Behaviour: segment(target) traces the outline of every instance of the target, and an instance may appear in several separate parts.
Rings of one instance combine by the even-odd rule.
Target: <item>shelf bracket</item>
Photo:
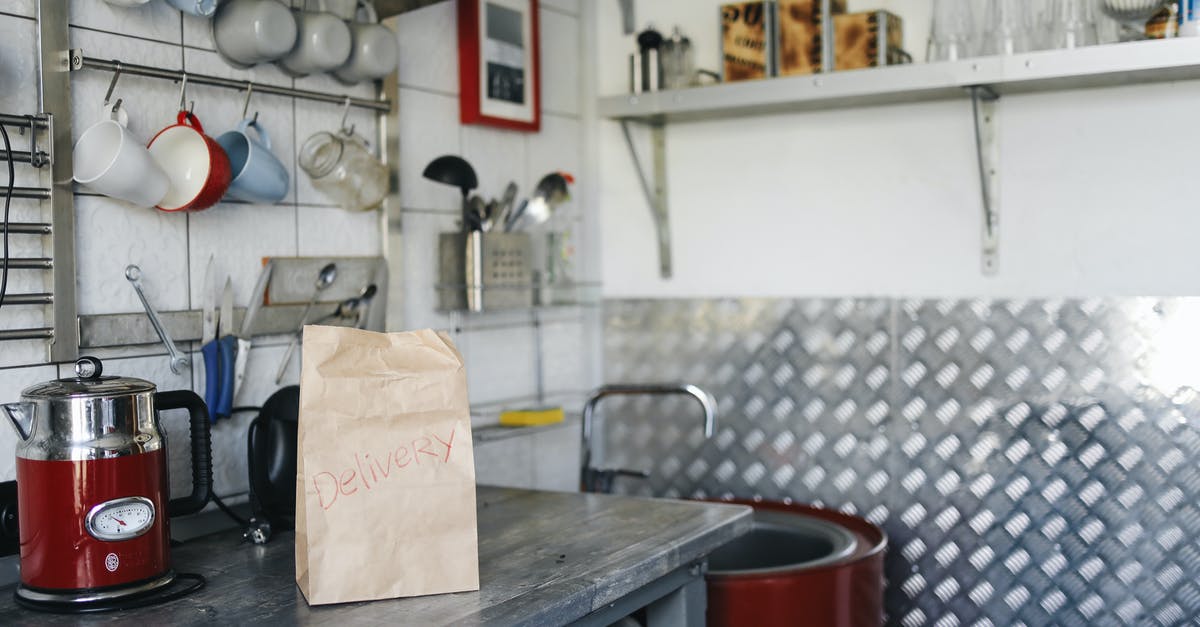
[[[624,119],[620,121],[624,138],[645,197],[650,208],[656,231],[659,256],[660,275],[664,280],[672,277],[672,264],[666,179],[666,158],[665,125],[662,121],[652,121],[647,123],[651,134],[653,177],[648,177],[641,163],[629,129],[630,120]]]
[[[999,225],[999,164],[998,125],[996,115],[996,105],[1000,96],[989,86],[970,86],[969,91],[971,97],[982,204],[981,267],[984,276],[995,276],[998,271]]]

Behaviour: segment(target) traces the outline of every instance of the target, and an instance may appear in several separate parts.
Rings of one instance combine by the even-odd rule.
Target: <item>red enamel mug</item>
[[[180,111],[177,117],[177,123],[162,130],[149,142],[148,147],[150,153],[168,175],[170,185],[166,195],[155,208],[168,212],[204,210],[217,203],[225,193],[232,180],[231,166],[227,155],[215,140],[206,135],[198,118],[192,112]]]

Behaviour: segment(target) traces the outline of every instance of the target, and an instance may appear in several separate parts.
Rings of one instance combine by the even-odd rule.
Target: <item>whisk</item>
[[[1159,10],[1171,4],[1173,0],[1102,0],[1100,4],[1104,13],[1110,17],[1122,23],[1122,30],[1121,41],[1127,41],[1145,39],[1145,23]]]

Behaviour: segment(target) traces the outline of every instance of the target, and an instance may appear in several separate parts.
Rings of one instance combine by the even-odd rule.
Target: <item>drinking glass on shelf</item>
[[[927,62],[948,61],[959,60],[970,56],[974,53],[970,48],[971,39],[974,23],[971,11],[971,3],[960,0],[934,0],[932,20],[926,58]]]
[[[1047,47],[1051,49],[1067,49],[1094,45],[1097,41],[1095,18],[1092,9],[1092,0],[1052,0],[1050,4]]]
[[[1120,41],[1131,41],[1147,39],[1146,22],[1161,9],[1172,4],[1174,0],[1100,0],[1101,9],[1108,16],[1117,21],[1122,23],[1120,34]]]
[[[1027,0],[988,0],[985,12],[985,19],[980,55],[1009,55],[1034,50],[1035,31],[1031,3]]]

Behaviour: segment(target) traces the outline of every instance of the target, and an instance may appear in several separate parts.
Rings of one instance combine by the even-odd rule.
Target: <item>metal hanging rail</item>
[[[33,328],[29,329],[0,330],[0,341],[31,340],[49,340],[54,338],[54,330],[50,328]]]
[[[54,303],[53,295],[49,293],[31,293],[27,294],[10,294],[5,296],[4,303],[5,306],[32,305],[50,305]]]
[[[390,99],[374,100],[279,86],[242,80],[237,80],[176,70],[171,70],[149,66],[129,64],[116,60],[105,60],[84,56],[81,50],[75,49],[71,51],[71,70],[92,69],[114,72],[119,70],[122,75],[133,75],[179,81],[185,77],[190,85],[206,85],[244,91],[252,88],[255,93],[264,93],[338,104],[347,104],[382,112],[390,111],[392,104]]]
[[[46,188],[20,187],[14,187],[12,193],[12,198],[17,199],[24,199],[45,200],[50,198],[51,190]]]
[[[0,150],[0,162],[7,161],[10,159],[16,163],[38,163],[46,161],[49,157],[45,152],[39,151],[35,153],[28,151],[13,150],[11,153]]]
[[[9,258],[7,265],[10,270],[48,270],[54,267],[53,260],[49,258]],[[3,259],[0,259],[0,268],[2,268],[6,263]]]
[[[51,224],[47,223],[32,223],[10,222],[6,230],[11,234],[34,235],[48,235],[53,232],[53,228]],[[6,229],[4,224],[0,222],[0,234],[4,233]]]
[[[0,124],[13,127],[30,126],[34,126],[40,129],[47,128],[48,120],[43,116],[33,116],[5,114],[0,114]]]

